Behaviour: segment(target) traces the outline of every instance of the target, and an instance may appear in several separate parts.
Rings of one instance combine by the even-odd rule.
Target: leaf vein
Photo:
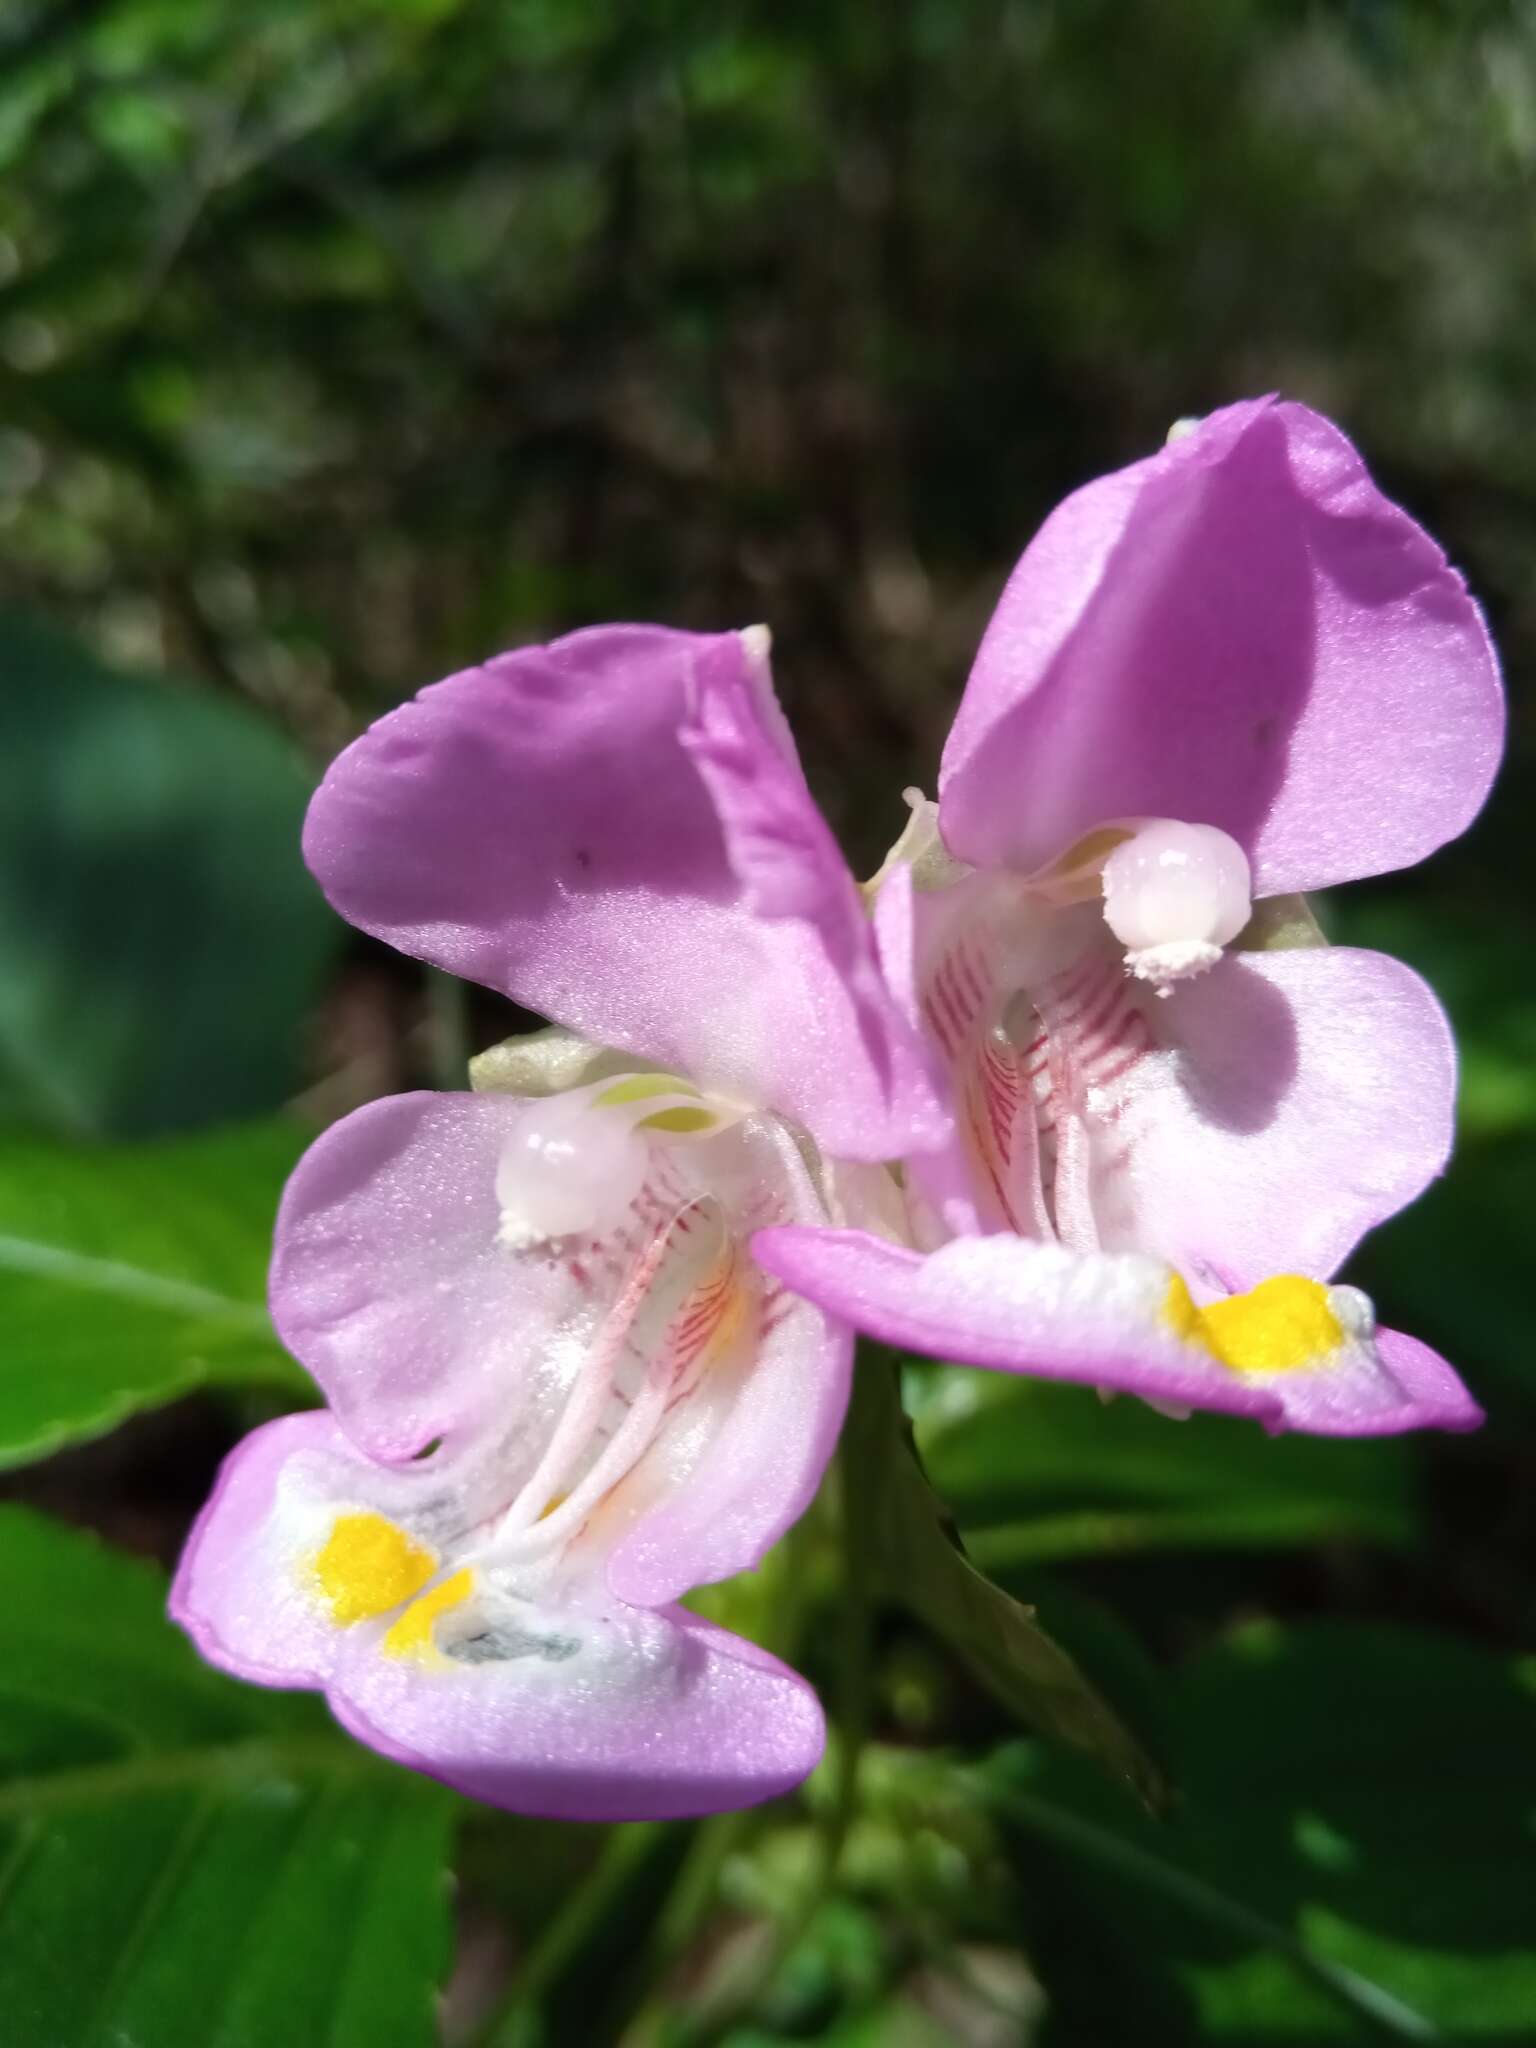
[[[231,1319],[242,1326],[266,1327],[266,1309],[256,1303],[238,1300],[193,1283],[68,1248],[31,1241],[10,1235],[0,1235],[0,1268],[58,1282],[84,1291],[107,1294],[182,1313]]]

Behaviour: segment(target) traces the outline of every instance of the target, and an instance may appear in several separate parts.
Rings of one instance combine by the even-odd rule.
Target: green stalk
[[[892,1370],[883,1359],[868,1356],[856,1362],[849,1411],[837,1452],[837,1516],[843,1587],[836,1709],[835,1792],[821,1819],[815,1868],[799,1902],[778,1926],[770,1943],[736,1983],[725,1987],[708,2012],[690,2021],[679,2018],[668,2038],[669,2048],[714,2048],[757,2004],[775,1982],[834,1887],[857,1809],[860,1767],[872,1719],[876,1563],[870,1544],[875,1530],[878,1478],[869,1453],[887,1414],[888,1392],[880,1380]]]
[[[621,1903],[637,1874],[665,1836],[666,1823],[634,1822],[614,1825],[593,1871],[574,1890],[521,1960],[504,2000],[479,2033],[477,2048],[532,2048],[544,2038],[539,2006],[545,1994],[569,1971],[612,1911]]]

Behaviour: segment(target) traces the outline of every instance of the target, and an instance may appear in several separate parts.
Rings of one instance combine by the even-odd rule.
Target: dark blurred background
[[[331,923],[296,863],[307,781],[371,717],[422,684],[498,649],[610,618],[774,628],[777,676],[814,786],[863,871],[900,829],[902,784],[932,785],[943,735],[1001,581],[1043,515],[1073,485],[1155,448],[1174,419],[1272,388],[1328,411],[1467,575],[1503,650],[1513,710],[1509,761],[1486,817],[1423,873],[1356,888],[1318,907],[1335,939],[1387,947],[1424,970],[1453,1011],[1464,1055],[1461,1149],[1450,1177],[1365,1249],[1350,1277],[1457,1362],[1493,1414],[1479,1437],[1370,1447],[1241,1445],[1228,1427],[1091,1411],[1048,1392],[1003,1419],[914,1375],[931,1462],[982,1562],[1043,1605],[1090,1655],[1101,1600],[1130,1622],[1105,1668],[1185,1657],[1243,1618],[1414,1623],[1501,1653],[1530,1647],[1536,1511],[1536,1004],[1529,885],[1536,610],[1536,9],[1522,0],[606,0],[10,1],[0,28],[0,1109],[33,1145],[138,1139],[294,1109],[310,1126],[384,1089],[454,1080],[464,1049],[512,1027],[490,999],[465,1000]],[[166,1556],[253,1396],[187,1401],[12,1480],[11,1490]],[[886,1647],[883,1727],[906,1741],[991,1739],[994,1712],[897,1626]],[[184,1387],[124,1396],[112,1418]]]

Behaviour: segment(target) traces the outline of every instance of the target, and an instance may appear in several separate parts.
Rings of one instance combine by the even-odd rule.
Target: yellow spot
[[[678,1106],[656,1112],[642,1119],[635,1128],[643,1130],[650,1129],[682,1133],[695,1133],[713,1128],[718,1120],[710,1110],[685,1106]]]
[[[471,1567],[464,1567],[417,1600],[391,1626],[384,1637],[383,1648],[389,1655],[429,1660],[436,1652],[434,1625],[438,1617],[463,1603],[472,1589],[475,1575]]]
[[[415,1542],[404,1530],[377,1512],[367,1511],[342,1514],[335,1522],[327,1541],[314,1560],[314,1575],[338,1625],[347,1626],[382,1613],[410,1598],[429,1580],[438,1562],[434,1554]]]
[[[1129,829],[1122,827],[1100,827],[1083,836],[1044,871],[1041,879],[1049,879],[1070,874],[1080,868],[1100,866],[1109,853],[1133,835]]]
[[[538,1517],[541,1521],[551,1515],[562,1505],[569,1496],[567,1492],[562,1491],[554,1494],[548,1501]]]
[[[733,1284],[717,1325],[711,1336],[705,1352],[705,1362],[712,1365],[721,1358],[739,1338],[747,1322],[748,1311],[753,1299],[746,1288],[738,1283]]]
[[[1181,1341],[1205,1345],[1201,1315],[1182,1276],[1175,1272],[1170,1280],[1162,1309],[1162,1321]]]
[[[1184,1341],[1201,1346],[1232,1371],[1262,1373],[1292,1370],[1320,1364],[1346,1342],[1346,1333],[1329,1302],[1328,1289],[1319,1282],[1296,1275],[1273,1276],[1246,1293],[1222,1299],[1202,1308],[1196,1306],[1181,1275],[1172,1277],[1163,1306],[1163,1321]]]
[[[696,1096],[701,1092],[696,1086],[677,1076],[665,1073],[654,1073],[631,1076],[617,1082],[593,1098],[593,1106],[599,1108],[620,1106],[662,1095],[680,1094]]]

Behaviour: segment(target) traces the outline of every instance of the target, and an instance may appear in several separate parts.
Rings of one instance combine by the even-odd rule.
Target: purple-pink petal
[[[648,1469],[638,1476],[655,1497],[612,1542],[605,1569],[606,1586],[617,1599],[656,1608],[692,1589],[754,1567],[809,1506],[835,1448],[848,1400],[854,1338],[849,1326],[794,1294],[768,1275],[757,1273],[750,1284],[760,1292],[761,1338],[752,1368],[719,1398],[717,1423],[700,1453],[686,1432],[680,1447],[686,1461],[682,1480],[659,1486]],[[792,1138],[782,1127],[773,1133],[786,1185],[797,1193],[789,1213],[821,1217],[813,1190]],[[664,1470],[669,1451],[664,1443],[651,1462]]]
[[[1164,817],[1220,826],[1248,852],[1259,896],[1311,889],[1412,864],[1466,827],[1484,799],[1499,756],[1504,715],[1496,660],[1478,609],[1434,542],[1376,488],[1347,438],[1306,406],[1259,400],[1221,410],[1153,456],[1081,488],[1050,516],[1014,571],[983,641],[944,755],[940,821],[950,851],[974,864],[1034,871],[1098,823],[1129,817]]]
[[[583,1035],[804,1123],[827,1148],[857,1158],[891,1157],[943,1135],[921,1048],[883,994],[856,891],[795,766],[759,654],[737,634],[704,636],[645,627],[606,627],[510,654],[442,682],[375,725],[333,764],[310,808],[304,847],[314,873],[341,914],[406,951],[491,986]]]
[[[324,1690],[338,1721],[381,1753],[490,1803],[549,1817],[600,1820],[686,1816],[750,1804],[787,1790],[814,1768],[825,1738],[820,1710],[812,1689],[764,1651],[675,1607],[650,1613],[604,1597],[599,1586],[574,1577],[556,1605],[510,1605],[537,1618],[498,1658],[472,1662],[400,1654],[384,1642],[390,1615],[338,1626],[317,1589],[313,1562],[338,1512],[373,1511],[411,1523],[429,1522],[444,1483],[441,1471],[380,1468],[357,1456],[326,1414],[285,1418],[254,1433],[232,1453],[189,1541],[173,1586],[170,1612],[211,1662],[253,1683]]]
[[[474,1425],[493,1412],[511,1430],[535,1395],[530,1366],[568,1303],[571,1283],[560,1262],[512,1258],[498,1242],[497,1163],[524,1110],[517,1098],[426,1092],[377,1100],[330,1127],[304,1154],[285,1191],[277,1221],[270,1284],[272,1315],[284,1343],[316,1379],[341,1427],[366,1454],[384,1460],[408,1459],[436,1437]]]
[[[1235,1370],[1184,1338],[1163,1308],[1173,1276],[1163,1263],[1134,1254],[1075,1254],[1008,1235],[959,1238],[926,1255],[852,1231],[765,1231],[755,1243],[760,1262],[810,1297],[885,1342],[953,1362],[1078,1383],[1135,1395],[1174,1409],[1202,1409],[1252,1417],[1273,1433],[1287,1428],[1328,1435],[1376,1435],[1423,1427],[1476,1427],[1481,1414],[1446,1364],[1414,1340],[1383,1332],[1373,1344],[1350,1344],[1316,1365],[1262,1372]]]
[[[444,1674],[372,1654],[364,1643],[347,1649],[330,1698],[333,1712],[352,1733],[393,1760],[431,1775],[479,1800],[528,1815],[567,1820],[609,1821],[688,1817],[752,1805],[790,1790],[814,1768],[825,1744],[824,1720],[813,1688],[768,1653],[680,1608],[650,1612],[614,1608],[601,1616],[573,1615],[568,1639],[582,1645],[569,1662],[547,1664],[533,1656],[505,1666],[479,1665]]]
[[[285,1416],[252,1432],[228,1455],[183,1549],[170,1594],[169,1612],[210,1662],[252,1683],[305,1688],[323,1685],[334,1662],[337,1632],[305,1583],[300,1558],[285,1529],[275,1525],[272,1503],[284,1475],[320,1500],[376,1495],[379,1475],[363,1464],[328,1414],[321,1411]]]
[[[1158,1046],[1128,1074],[1103,1148],[1114,1164],[1104,1202],[1116,1225],[1101,1238],[1105,1250],[1134,1249],[1166,1258],[1197,1283],[1241,1291],[1278,1270],[1331,1276],[1368,1230],[1406,1206],[1444,1168],[1452,1143],[1456,1070],[1450,1029],[1435,996],[1414,972],[1386,955],[1350,948],[1318,948],[1230,955],[1207,974],[1142,1003]]]

